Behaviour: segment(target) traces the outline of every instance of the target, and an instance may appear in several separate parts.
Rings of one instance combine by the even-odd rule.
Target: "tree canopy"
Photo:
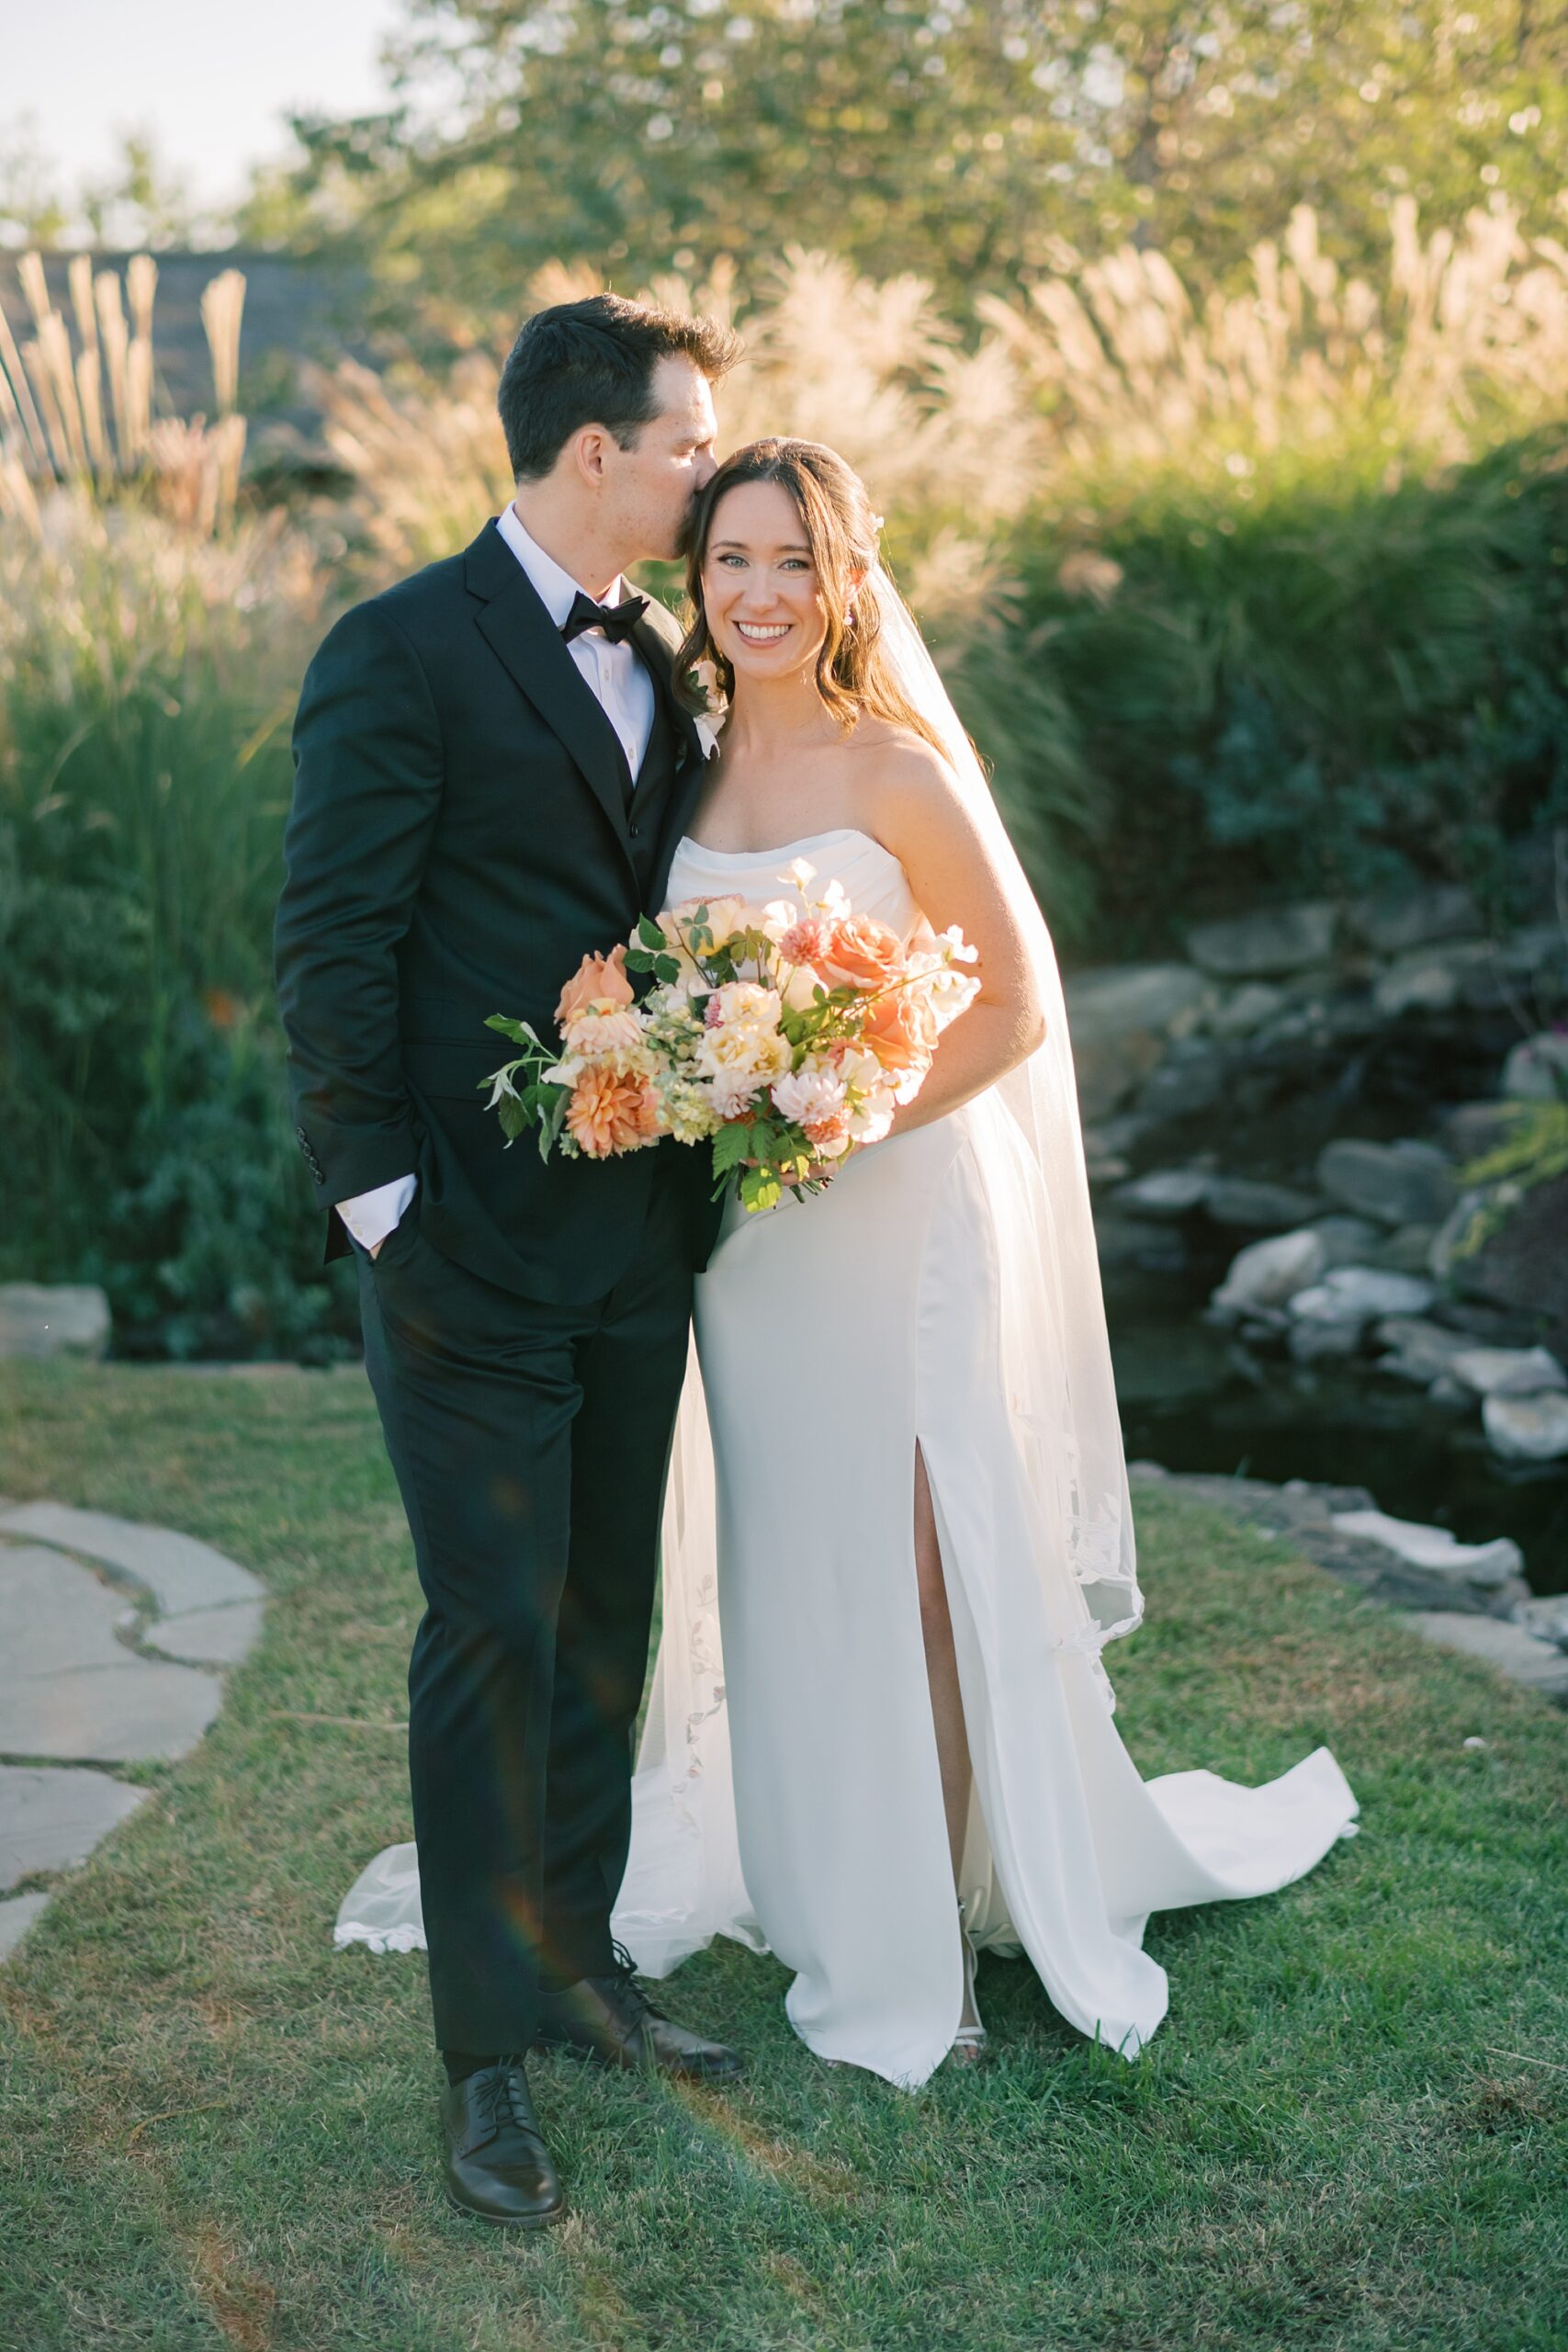
[[[409,0],[408,20],[388,48],[391,101],[384,112],[350,120],[297,119],[300,159],[256,187],[247,233],[364,249],[394,305],[420,296],[476,316],[515,307],[519,288],[545,260],[590,263],[626,289],[666,269],[702,273],[723,253],[750,273],[790,243],[840,253],[873,277],[918,271],[959,310],[979,290],[1005,291],[1061,255],[1063,239],[1087,254],[1129,241],[1155,243],[1206,277],[1224,275],[1299,201],[1316,207],[1329,250],[1356,264],[1385,243],[1388,203],[1408,191],[1427,212],[1455,218],[1495,189],[1541,228],[1568,174],[1568,5],[1560,0]]]

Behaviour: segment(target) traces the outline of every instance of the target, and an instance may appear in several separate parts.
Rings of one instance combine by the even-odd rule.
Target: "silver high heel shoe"
[[[958,1911],[963,1950],[965,1996],[964,2007],[971,2012],[975,2022],[967,2024],[960,2023],[949,2053],[949,2063],[958,2065],[973,2065],[980,2063],[986,2054],[988,2038],[986,2028],[980,2021],[976,1996],[976,1951],[964,1919],[964,1906],[961,1901]]]

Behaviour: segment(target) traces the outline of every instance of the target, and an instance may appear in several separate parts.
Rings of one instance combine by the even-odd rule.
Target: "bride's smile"
[[[833,620],[798,509],[787,491],[778,482],[761,481],[739,483],[726,495],[706,553],[703,582],[705,608],[715,647],[738,675],[761,684],[809,670],[827,637]]]

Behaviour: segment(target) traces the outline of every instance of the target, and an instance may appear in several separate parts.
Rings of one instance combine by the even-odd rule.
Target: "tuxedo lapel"
[[[626,763],[615,729],[581,673],[524,569],[491,523],[466,552],[465,580],[470,593],[481,601],[476,624],[523,694],[566,749],[609,820],[629,865],[633,864],[623,780]]]
[[[706,758],[694,717],[675,695],[671,650],[659,629],[645,619],[633,628],[632,638],[652,678],[660,705],[674,731],[676,745],[676,767],[668,799],[661,839],[660,865],[661,874],[695,804]]]

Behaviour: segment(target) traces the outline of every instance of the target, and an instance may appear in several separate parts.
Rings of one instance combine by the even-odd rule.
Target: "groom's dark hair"
[[[606,293],[549,307],[529,317],[517,336],[502,373],[497,402],[515,480],[537,480],[550,472],[566,440],[586,424],[600,424],[626,448],[659,412],[652,382],[658,361],[669,356],[686,356],[712,382],[724,374],[740,354],[739,337],[716,321],[641,304]]]

